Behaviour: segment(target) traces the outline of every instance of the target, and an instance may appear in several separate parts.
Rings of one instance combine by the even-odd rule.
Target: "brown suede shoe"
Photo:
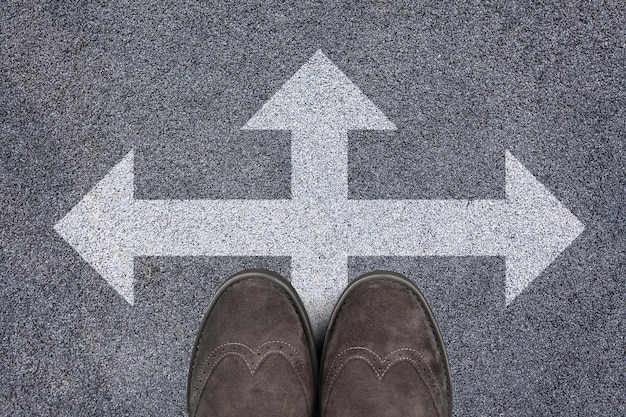
[[[369,416],[386,417],[432,416],[443,417],[451,416],[452,403],[450,373],[446,353],[441,335],[432,313],[420,291],[405,277],[389,272],[376,272],[360,277],[348,286],[335,307],[327,330],[322,357],[320,385],[320,414],[325,417]]]
[[[241,272],[228,279],[217,292],[204,319],[195,344],[189,372],[188,389],[188,412],[190,417],[211,416],[294,416],[311,417],[314,411],[317,364],[310,324],[304,308],[295,291],[285,279],[269,271],[254,270]]]

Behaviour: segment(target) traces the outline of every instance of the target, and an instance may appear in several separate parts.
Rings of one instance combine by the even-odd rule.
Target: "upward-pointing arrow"
[[[347,223],[344,218],[348,193],[348,130],[395,130],[395,126],[319,49],[261,108],[245,125],[242,129],[279,130],[291,130],[292,199],[309,214],[311,223],[306,228],[307,236],[302,247],[297,248],[292,256],[291,275],[292,283],[301,295],[313,322],[319,333],[334,301],[338,297],[347,281]]]
[[[395,130],[395,126],[319,49],[261,108],[242,128],[248,130],[292,130],[292,199],[297,200],[305,200],[314,201],[316,205],[325,204],[329,201],[347,198],[348,187],[347,172],[348,158],[347,132],[351,130]]]

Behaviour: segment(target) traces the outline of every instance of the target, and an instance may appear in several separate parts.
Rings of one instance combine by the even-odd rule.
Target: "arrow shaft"
[[[348,190],[348,138],[347,131],[329,128],[323,125],[314,127],[294,130],[292,134],[292,194],[294,200],[314,202],[316,206],[347,198]]]
[[[327,218],[325,214],[307,214],[309,207],[287,200],[135,200],[129,213],[132,218],[126,231],[126,240],[132,247],[131,252],[136,256],[292,256],[295,249],[309,257],[333,255],[329,252],[363,256],[487,256],[504,255],[503,239],[506,239],[507,207],[506,201],[494,200],[348,200],[336,206],[335,219]],[[347,240],[345,248],[329,247],[340,243],[345,232]],[[329,227],[338,225],[347,222],[344,233]]]
[[[315,254],[308,253],[303,255],[293,256],[291,262],[291,282],[302,300],[310,318],[314,333],[318,340],[322,340],[326,324],[334,306],[348,282],[348,260],[344,253],[338,253],[331,257],[321,258]]]
[[[469,201],[465,200],[350,200],[348,206],[350,227],[349,232],[349,253],[353,256],[496,256],[505,254],[502,239],[506,237],[506,201],[494,200]]]
[[[131,252],[137,256],[290,256],[290,247],[283,237],[289,234],[288,229],[292,221],[290,217],[292,212],[289,200],[192,200],[188,201],[136,200],[132,205],[129,236],[132,247]]]

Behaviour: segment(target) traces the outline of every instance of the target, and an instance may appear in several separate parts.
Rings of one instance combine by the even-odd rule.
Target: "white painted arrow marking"
[[[393,125],[321,52],[317,52],[259,111],[243,128],[248,129],[286,129],[292,131],[292,200],[134,200],[133,155],[132,151],[118,164],[54,227],[56,231],[132,305],[133,301],[133,256],[292,256],[292,282],[299,291],[311,317],[316,334],[320,335],[335,300],[347,281],[347,256],[505,256],[507,266],[506,301],[507,305],[542,272],[583,230],[583,225],[507,151],[506,158],[506,200],[347,200],[347,131],[355,129],[394,129]]]

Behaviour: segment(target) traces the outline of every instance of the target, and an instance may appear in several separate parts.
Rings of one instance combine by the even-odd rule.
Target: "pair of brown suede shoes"
[[[452,407],[450,373],[443,341],[435,319],[422,294],[408,279],[392,272],[375,272],[359,277],[348,286],[335,307],[326,333],[318,379],[318,361],[311,329],[306,312],[297,294],[287,280],[269,271],[255,270],[238,273],[225,282],[214,297],[197,337],[190,366],[188,386],[188,412],[190,417],[211,416],[326,416],[403,416],[450,416]]]

